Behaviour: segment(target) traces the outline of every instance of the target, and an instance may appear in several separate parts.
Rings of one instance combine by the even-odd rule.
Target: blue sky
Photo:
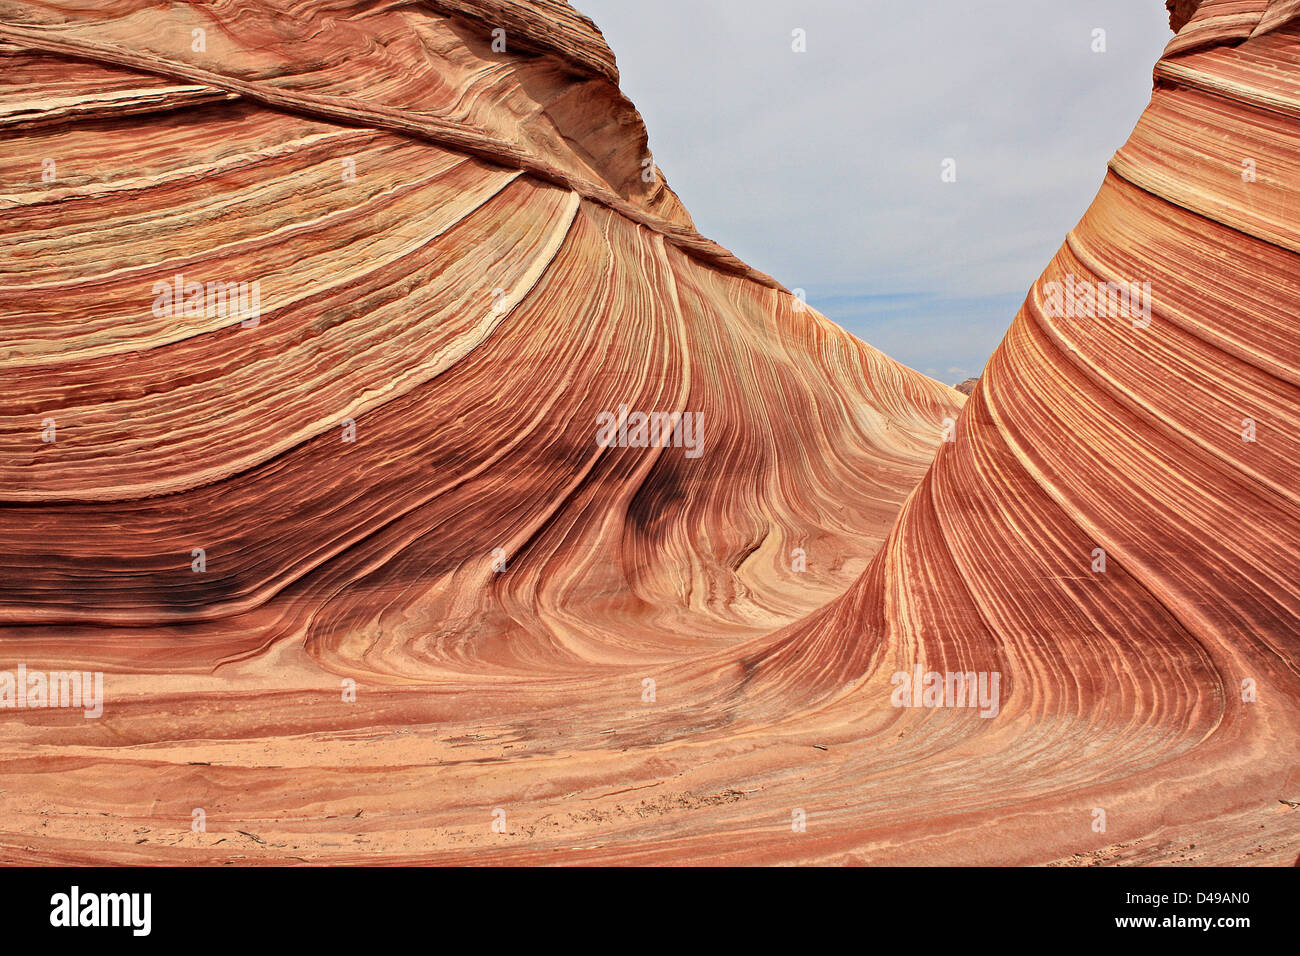
[[[919,0],[910,4],[859,0],[571,0],[601,27],[618,59],[623,88],[645,117],[656,162],[690,211],[700,231],[791,288],[804,288],[808,302],[850,331],[905,363],[951,384],[978,373],[1008,326],[1029,287],[1091,202],[1112,154],[1125,140],[1150,97],[1152,68],[1171,35],[1162,0]],[[956,159],[957,182],[941,182],[941,163]],[[805,30],[807,53],[791,50],[794,29]],[[1092,52],[1096,29],[1105,30],[1105,52]]]

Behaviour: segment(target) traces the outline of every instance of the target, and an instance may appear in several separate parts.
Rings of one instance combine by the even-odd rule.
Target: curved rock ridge
[[[532,811],[494,791],[496,771],[528,792],[578,781],[574,813],[654,755],[609,726],[633,717],[655,738],[729,722],[705,686],[734,671],[745,648],[836,597],[865,569],[965,397],[891,361],[701,236],[648,157],[644,124],[617,88],[613,57],[591,22],[557,2],[190,4],[122,0],[95,4],[0,4],[0,620],[0,845],[7,860],[348,860],[370,837],[336,838],[345,818],[334,802],[370,801],[376,838],[363,855],[380,859],[480,851],[498,839],[490,812],[503,802],[523,822]],[[15,704],[17,671],[106,673],[101,716]],[[677,666],[703,676],[656,694],[642,682]],[[297,821],[313,833],[303,842],[240,837]],[[481,819],[483,832],[461,841],[455,821]],[[190,830],[196,807],[212,820],[205,833]],[[179,826],[180,842],[139,837]],[[714,806],[708,793],[682,806]]]
[[[845,811],[840,839],[874,861],[907,858],[890,839],[926,848],[928,861],[1292,864],[1300,851],[1300,818],[1294,811],[1300,774],[1300,593],[1300,277],[1300,19],[1204,48],[1189,44],[1159,62],[1151,105],[1113,161],[1098,196],[1037,283],[978,381],[955,432],[907,502],[887,542],[856,586],[778,641],[752,679],[757,686],[818,653],[839,667],[816,675],[827,684],[857,682],[840,706],[844,725],[888,696],[895,673],[999,672],[1003,702],[996,720],[897,721],[862,746],[888,745],[889,759],[872,765],[870,792],[924,791],[927,811],[908,798],[874,822]],[[971,830],[982,823],[1016,838],[973,852]],[[1250,5],[1205,2],[1185,32],[1206,19]]]
[[[1165,51],[1166,57],[1211,46],[1234,43],[1266,34],[1286,25],[1300,14],[1300,0],[1185,0],[1170,0],[1171,25],[1177,33]]]
[[[1038,281],[969,399],[889,360],[699,236],[660,178],[640,187],[645,131],[616,90],[614,61],[590,23],[554,2],[0,4],[0,206],[0,696],[6,669],[105,671],[101,716],[38,706],[0,712],[0,859],[60,863],[1291,863],[1299,850],[1300,541],[1294,464],[1300,432],[1300,348],[1296,343],[1300,23],[1235,0],[1199,8],[1261,17],[1162,59],[1150,108],[1113,162],[1097,199]],[[260,282],[259,306],[220,313],[207,307],[208,282]],[[648,443],[640,413],[678,414],[671,441]],[[506,52],[491,51],[494,24],[506,23]],[[197,28],[219,56],[189,49]],[[187,311],[188,281],[205,286]]]
[[[779,284],[700,235],[649,154],[645,127],[634,107],[618,90],[613,56],[592,23],[558,0],[460,0],[421,4],[303,2],[187,4],[160,0],[124,0],[82,5],[16,3],[0,1],[0,38],[7,68],[23,72],[23,81],[1,90],[0,129],[62,122],[69,108],[82,117],[178,109],[226,95],[342,125],[384,130],[423,139],[515,169],[575,191],[661,233],[694,255],[777,288]],[[73,106],[48,96],[49,86],[68,82],[49,73],[68,58],[93,62]],[[97,72],[113,94],[90,95]]]

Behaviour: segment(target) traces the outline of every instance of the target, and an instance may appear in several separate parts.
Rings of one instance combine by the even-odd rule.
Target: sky
[[[793,290],[802,288],[809,303],[849,331],[913,368],[952,384],[980,373],[1034,282],[1099,190],[1109,158],[1124,143],[1150,98],[1152,70],[1171,34],[1162,0],[735,0],[570,0],[600,26],[617,57],[623,90],[644,116],[656,164],[704,234]],[[943,161],[955,159],[956,182],[943,182]],[[795,52],[795,29],[804,31],[807,52]],[[1097,30],[1104,30],[1104,52],[1094,52]]]

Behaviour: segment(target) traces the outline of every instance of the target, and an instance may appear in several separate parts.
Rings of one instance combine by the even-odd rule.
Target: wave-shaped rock
[[[1296,366],[1296,60],[1300,25],[1262,3],[1256,21],[1167,55],[1152,103],[1092,207],[1034,289],[963,411],[962,396],[885,358],[698,233],[649,157],[644,125],[618,89],[614,60],[593,24],[556,0],[183,5],[116,0],[91,7],[0,2],[0,324],[0,654],[15,669],[105,671],[103,715],[28,706],[0,721],[0,841],[5,859],[29,861],[960,862],[1134,861],[1275,862],[1294,855],[1297,715]],[[927,673],[951,673],[961,694],[927,694]],[[1101,283],[1104,317],[1088,315],[1085,284]],[[1226,6],[1203,3],[1185,32]]]
[[[0,808],[10,852],[27,859],[227,859],[238,832],[306,826],[304,840],[253,845],[254,853],[330,858],[343,819],[334,802],[369,801],[377,852],[452,853],[461,841],[433,838],[461,819],[483,821],[465,850],[494,841],[489,811],[502,802],[523,822],[531,812],[481,775],[490,764],[513,767],[507,788],[544,789],[569,777],[569,747],[634,752],[625,735],[600,733],[630,715],[671,714],[656,734],[691,723],[675,687],[642,711],[642,677],[758,640],[842,592],[868,563],[964,398],[880,355],[699,234],[651,161],[642,120],[618,90],[613,58],[593,24],[558,2],[182,5],[128,0],[89,7],[0,3],[0,204],[4,209],[0,279],[0,510],[0,650],[15,667],[108,670],[103,718],[65,720],[58,711],[14,710],[4,733],[9,779]],[[209,829],[170,849],[117,836],[142,827],[188,834],[193,807],[208,813]],[[700,721],[725,723],[724,711],[696,701]],[[27,839],[40,800],[41,840]]]
[[[1300,785],[1300,493],[1295,478],[1300,426],[1300,349],[1297,345],[1300,156],[1300,20],[1238,16],[1243,4],[1206,2],[1183,31],[1225,19],[1236,26],[1208,45],[1175,41],[1156,69],[1153,99],[1127,144],[1117,154],[1095,201],[1037,283],[975,387],[951,443],[945,443],[872,566],[851,591],[795,630],[769,657],[773,668],[790,667],[850,633],[858,635],[856,660],[842,655],[832,681],[857,682],[841,704],[845,723],[887,696],[896,673],[997,672],[1003,696],[997,720],[977,721],[961,710],[916,710],[858,746],[889,746],[869,770],[872,792],[925,793],[925,812],[911,796],[864,823],[870,858],[900,861],[923,845],[930,861],[1291,863],[1300,844],[1300,821],[1285,802]]]

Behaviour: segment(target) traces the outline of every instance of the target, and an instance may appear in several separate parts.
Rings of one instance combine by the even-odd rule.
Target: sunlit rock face
[[[1177,34],[1166,51],[1166,57],[1196,48],[1222,44],[1235,44],[1247,39],[1264,35],[1283,27],[1300,15],[1300,0],[1169,0],[1171,24]]]
[[[721,686],[690,685],[676,670],[724,681],[774,632],[838,596],[864,571],[965,398],[884,357],[700,234],[652,161],[640,116],[618,90],[614,59],[594,25],[561,2],[178,4],[131,1],[80,5],[0,3],[0,322],[0,652],[8,669],[106,671],[102,718],[31,706],[6,712],[0,838],[15,859],[194,860],[462,854],[571,845],[610,782],[697,767],[684,745],[732,735]],[[676,782],[664,788],[673,827],[695,828],[724,789]],[[491,830],[496,807],[510,815],[506,835]],[[192,810],[205,810],[206,832],[191,830]]]
[[[1296,309],[1300,26],[1286,4],[1202,3],[1157,68],[1154,99],[1093,204],[1034,288],[968,401],[845,334],[773,280],[702,237],[652,161],[640,117],[618,90],[614,59],[592,23],[561,2],[21,4],[0,3],[0,670],[104,672],[101,715],[32,704],[0,711],[0,842],[5,860],[76,862],[875,862],[886,863],[1291,862],[1296,852],[1300,691],[1296,447],[1300,410]]]
[[[861,744],[865,752],[888,744],[865,769],[871,792],[911,794],[862,825],[925,844],[946,860],[1102,862],[1291,863],[1300,844],[1300,818],[1288,803],[1300,786],[1300,508],[1300,221],[1300,9],[1295,5],[1206,3],[1184,30],[1194,32],[1225,14],[1232,28],[1212,43],[1177,38],[1155,72],[1154,97],[1127,144],[1115,155],[1099,195],[1038,281],[974,389],[952,442],[944,444],[871,568],[846,596],[798,627],[774,660],[789,667],[836,643],[837,679],[862,681],[844,703],[844,725],[890,693],[890,676],[902,672],[998,672],[1003,704],[996,720],[974,721],[962,710],[915,710]],[[977,851],[957,821],[987,820]],[[901,859],[904,854],[877,844],[867,857]]]

